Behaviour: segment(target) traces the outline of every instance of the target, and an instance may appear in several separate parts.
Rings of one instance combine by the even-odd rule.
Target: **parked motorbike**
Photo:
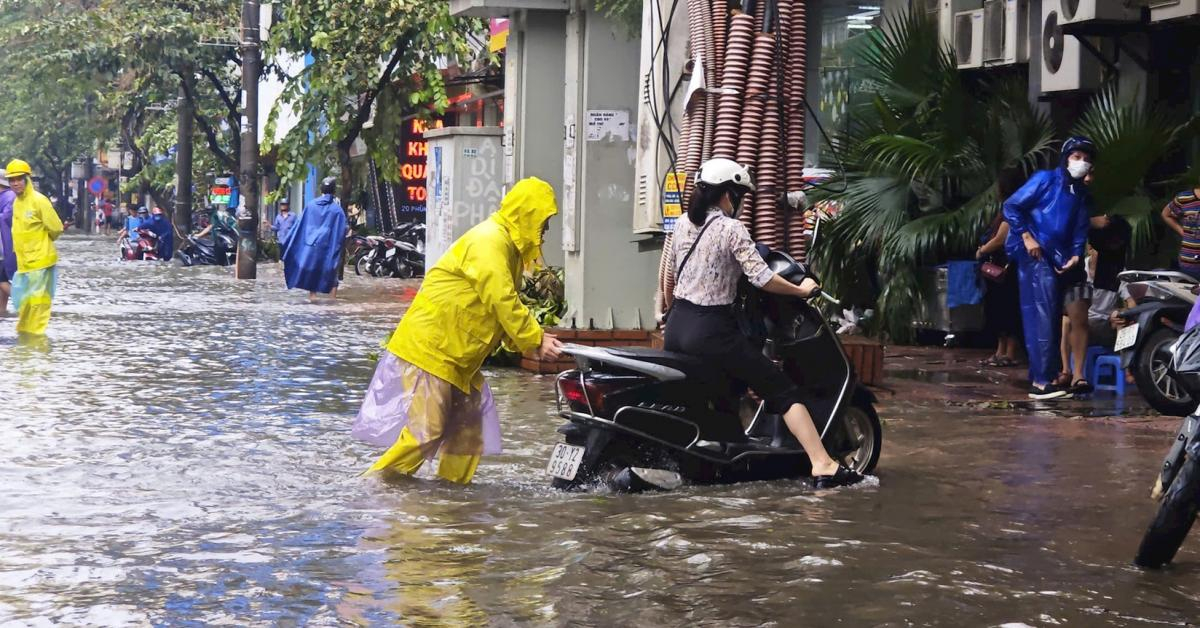
[[[119,241],[120,255],[121,259],[130,261],[141,260],[158,260],[158,236],[147,228],[137,228],[134,234],[122,236]],[[136,236],[136,241],[132,236]]]
[[[553,451],[546,471],[555,487],[569,491],[599,484],[617,491],[672,489],[684,483],[727,483],[809,476],[812,464],[779,415],[767,413],[763,403],[746,396],[744,388],[724,377],[718,366],[687,355],[642,348],[596,348],[567,345],[565,352],[574,356],[578,368],[561,373],[557,380],[559,415],[568,422],[558,428],[564,439]],[[859,384],[842,345],[820,311],[807,301],[750,289],[743,306],[746,318],[765,334],[761,345],[801,390],[816,427],[829,453],[855,472],[870,473],[876,466],[881,452],[882,432],[872,392]],[[796,284],[812,274],[787,254],[772,252],[765,257],[771,269]]]
[[[1200,410],[1194,405],[1185,417],[1162,466],[1152,493],[1153,497],[1162,501],[1138,549],[1134,564],[1149,568],[1160,568],[1172,560],[1189,532],[1200,510],[1200,440],[1197,429],[1200,424]],[[1173,346],[1169,366],[1170,374],[1191,398],[1200,400],[1200,326],[1183,334]]]
[[[187,236],[187,244],[176,252],[175,257],[182,266],[211,265],[227,266],[235,263],[238,243],[237,233],[227,229],[214,229],[212,238],[200,239],[193,235]]]
[[[1118,314],[1127,324],[1118,331],[1113,350],[1121,354],[1123,367],[1131,370],[1140,393],[1154,409],[1165,415],[1184,416],[1196,408],[1195,398],[1170,375],[1171,348],[1182,332],[1189,313],[1196,300],[1197,281],[1186,274],[1174,271],[1125,271],[1119,275],[1137,305]]]
[[[376,236],[367,236],[374,246],[363,252],[354,260],[355,274],[382,277],[411,278],[424,271],[424,255],[418,252],[414,244],[406,241]]]

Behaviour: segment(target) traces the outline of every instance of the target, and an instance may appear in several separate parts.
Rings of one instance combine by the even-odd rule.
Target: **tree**
[[[281,111],[286,107],[296,113],[297,124],[272,147],[277,151],[276,170],[284,180],[303,180],[308,163],[332,170],[335,165],[340,171],[340,192],[348,198],[352,184],[350,151],[356,140],[363,139],[372,158],[390,180],[398,176],[396,146],[401,120],[425,104],[443,110],[449,104],[440,68],[470,58],[472,35],[484,29],[480,20],[451,18],[447,3],[415,0],[367,0],[355,2],[324,1],[285,3],[280,20],[273,27],[267,49],[268,58],[283,66],[285,60],[308,54],[312,62],[294,76],[287,76],[283,95],[269,114],[265,141],[273,142]],[[373,121],[371,132],[363,132],[368,119]]]
[[[6,25],[0,38],[9,58],[21,60],[9,71],[14,75],[33,77],[38,86],[55,86],[57,99],[73,98],[76,107],[85,105],[89,118],[105,130],[90,140],[108,145],[118,142],[133,153],[137,170],[132,182],[151,189],[163,200],[173,187],[170,164],[164,159],[176,144],[168,130],[175,127],[179,93],[192,102],[195,121],[207,151],[197,165],[215,170],[237,169],[239,109],[235,97],[241,80],[236,51],[240,5],[236,0],[147,0],[140,2],[94,2],[86,0],[34,0],[5,6],[0,11]],[[36,91],[18,91],[12,107],[28,109],[43,107]],[[73,147],[72,156],[91,153],[94,142]]]

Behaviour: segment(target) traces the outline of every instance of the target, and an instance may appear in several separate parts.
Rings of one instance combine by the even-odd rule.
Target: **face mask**
[[[154,215],[153,218],[154,221],[161,221],[163,220],[163,216],[161,215]]]
[[[1092,164],[1084,160],[1075,160],[1073,161],[1069,161],[1067,167],[1069,173],[1073,179],[1082,179],[1088,174],[1089,174],[1092,168]]]

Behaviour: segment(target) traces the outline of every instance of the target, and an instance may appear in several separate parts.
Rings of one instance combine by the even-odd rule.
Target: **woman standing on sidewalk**
[[[1021,333],[1021,318],[1017,272],[1004,248],[1010,229],[1002,211],[998,211],[982,240],[983,244],[977,249],[976,259],[1005,271],[1000,277],[985,276],[988,280],[984,297],[985,329],[997,337],[997,347],[995,353],[981,362],[981,366],[1012,367],[1018,365],[1018,349]],[[1005,199],[1018,189],[1023,181],[1018,171],[1006,169],[998,178],[998,198]]]

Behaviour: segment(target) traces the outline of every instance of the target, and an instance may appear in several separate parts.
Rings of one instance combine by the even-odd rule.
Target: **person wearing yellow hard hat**
[[[542,328],[518,295],[522,272],[539,258],[546,224],[558,212],[551,185],[533,177],[518,181],[502,200],[499,210],[458,239],[427,274],[420,289],[396,329],[381,358],[351,433],[359,439],[388,449],[367,473],[413,475],[426,459],[439,458],[437,474],[444,479],[463,484],[470,483],[482,455],[501,452],[499,417],[490,389],[480,370],[483,362],[504,339],[520,352],[536,351],[545,359],[558,359],[563,344]]]
[[[9,187],[16,194],[13,204],[12,239],[17,258],[17,270],[12,282],[12,303],[18,314],[17,330],[19,334],[43,335],[49,323],[52,300],[55,294],[57,275],[57,252],[53,243],[63,231],[63,224],[47,197],[35,190],[32,181],[32,170],[27,162],[14,158],[5,169]]]

